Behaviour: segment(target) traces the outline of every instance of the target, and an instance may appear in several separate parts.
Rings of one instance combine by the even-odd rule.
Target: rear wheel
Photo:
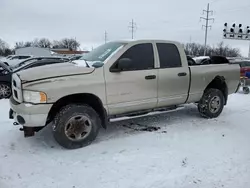
[[[73,105],[68,105],[61,109],[55,118],[53,130],[55,140],[62,146],[68,149],[74,149],[83,147],[88,145],[95,140],[98,134],[101,125],[101,121],[99,116],[94,109],[87,105],[83,105],[79,104],[80,105],[71,104]]]
[[[249,94],[250,90],[249,91],[249,87],[243,87],[243,90],[244,94]]]
[[[9,84],[5,83],[0,83],[0,99],[6,98],[10,98],[12,91],[11,90],[11,86]]]
[[[215,118],[219,116],[223,110],[225,101],[225,99],[222,92],[220,90],[216,89],[208,89],[203,95],[203,96],[198,105],[198,109],[200,113],[203,117],[210,118]]]

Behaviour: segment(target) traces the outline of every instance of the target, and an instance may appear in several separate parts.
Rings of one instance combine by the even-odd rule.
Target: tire
[[[198,105],[198,109],[202,117],[209,118],[215,118],[219,116],[223,110],[225,102],[225,98],[223,94],[220,90],[211,88],[205,91]]]
[[[243,87],[243,90],[244,94],[249,94],[250,91],[248,87]]]
[[[6,83],[4,83],[0,82],[0,99],[3,99],[10,98],[10,97],[12,94],[12,92],[10,84]]]
[[[70,149],[75,149],[84,147],[92,143],[96,138],[99,132],[101,125],[101,121],[99,116],[94,109],[87,105],[79,104],[71,104],[62,108],[56,116],[54,120],[53,134],[55,139],[59,144],[65,148]]]

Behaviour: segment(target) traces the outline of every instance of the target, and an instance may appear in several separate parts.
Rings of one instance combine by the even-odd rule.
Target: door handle
[[[149,76],[145,76],[146,81],[147,80],[156,79],[156,76],[154,75],[147,75]]]
[[[180,72],[182,73],[178,73],[178,75],[179,77],[184,76],[188,75],[187,74],[186,72]]]

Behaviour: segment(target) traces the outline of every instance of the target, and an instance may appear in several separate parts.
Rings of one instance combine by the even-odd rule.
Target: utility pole
[[[190,36],[188,46],[188,50],[190,50],[190,46],[192,42],[192,36]],[[194,54],[189,54],[192,55]]]
[[[202,25],[202,28],[205,27],[205,45],[204,56],[206,56],[207,42],[207,40],[208,28],[212,29],[210,28],[213,26],[209,25],[209,21],[212,20],[214,21],[214,18],[209,18],[210,12],[212,15],[213,11],[210,11],[209,3],[208,2],[207,9],[205,10],[203,10],[203,14],[206,13],[206,17],[200,17],[200,19],[202,19],[206,21],[206,25]]]
[[[107,32],[105,30],[104,35],[105,45],[107,42]]]
[[[136,28],[136,24],[133,19],[132,20],[129,24],[129,28],[131,29],[132,39],[134,39],[134,35]]]

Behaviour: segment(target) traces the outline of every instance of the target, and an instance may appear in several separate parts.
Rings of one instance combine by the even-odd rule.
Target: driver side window
[[[143,70],[153,69],[154,67],[154,60],[153,45],[150,43],[145,43],[143,44],[138,44],[133,46],[126,51],[118,60],[115,64],[114,69],[117,65],[117,62],[121,59],[130,59],[131,61],[130,67],[129,65],[126,70],[122,70],[124,71]]]

